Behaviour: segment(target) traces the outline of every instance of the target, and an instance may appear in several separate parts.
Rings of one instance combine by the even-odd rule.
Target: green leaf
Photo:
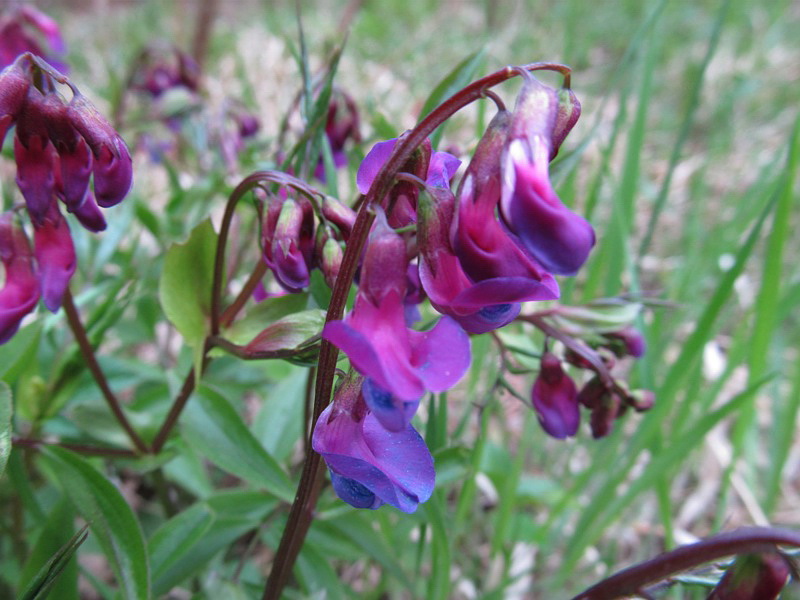
[[[217,237],[210,220],[206,219],[193,229],[187,241],[182,244],[173,244],[167,252],[159,284],[159,299],[166,316],[181,334],[188,345],[196,348],[202,345],[208,329],[211,299],[211,293]]]
[[[292,350],[298,348],[320,334],[325,322],[325,311],[318,309],[312,309],[288,315],[265,328],[246,346],[247,350],[253,352],[267,352],[281,350]]]
[[[10,383],[15,381],[23,371],[33,363],[38,349],[42,330],[41,323],[37,321],[28,326],[23,328],[16,333],[11,340],[0,346],[0,379]]]
[[[43,465],[50,478],[56,480],[81,516],[88,522],[102,549],[116,577],[122,596],[127,599],[146,600],[150,597],[150,578],[148,557],[141,528],[133,512],[116,487],[90,464],[75,453],[58,447],[47,447],[42,450]]]
[[[61,547],[37,573],[20,596],[20,600],[42,600],[46,598],[48,593],[61,574],[68,565],[72,557],[79,547],[86,539],[88,535],[87,528],[90,526],[86,525],[75,534],[65,545]]]
[[[486,53],[485,47],[469,55],[454,68],[434,89],[426,100],[420,112],[420,121],[442,102],[467,85],[472,81],[484,61]],[[430,137],[433,147],[437,147],[443,131],[443,126],[439,126]]]
[[[12,425],[11,418],[13,409],[12,404],[11,390],[5,382],[0,381],[0,477],[2,477],[11,449],[11,433]]]
[[[223,395],[204,384],[199,387],[196,400],[188,407],[181,426],[183,437],[200,453],[218,467],[264,489],[284,501],[291,502],[294,497],[294,489],[288,477],[275,460],[260,444],[245,424],[240,416]]]
[[[290,373],[282,377],[279,383],[265,394],[264,402],[253,424],[253,433],[261,442],[266,450],[276,459],[281,460],[289,456],[293,447],[302,434],[303,413],[305,398],[305,391],[309,373],[308,369],[291,366]]]
[[[186,556],[203,540],[215,521],[215,514],[205,503],[193,505],[166,522],[154,532],[148,544],[149,553],[153,567],[153,593],[158,596],[166,592],[193,574],[195,567],[194,561],[185,561]]]
[[[225,338],[237,344],[246,344],[255,337],[264,329],[265,325],[273,323],[289,315],[305,310],[308,303],[308,293],[298,293],[268,298],[260,302],[256,306],[249,308],[244,318],[235,321],[233,325],[225,330]]]

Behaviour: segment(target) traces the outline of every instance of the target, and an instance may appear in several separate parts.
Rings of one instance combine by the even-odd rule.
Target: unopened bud
[[[766,552],[759,554],[748,554],[738,556],[735,561],[726,571],[723,577],[712,591],[707,600],[773,600],[777,598],[784,587],[790,572],[787,559],[777,552]]]
[[[580,117],[581,111],[581,105],[572,89],[562,88],[557,91],[558,102],[555,121],[552,136],[552,145],[550,161],[556,156],[563,141],[572,129]]]
[[[603,398],[608,392],[606,385],[602,381],[599,376],[595,376],[588,381],[581,389],[578,393],[577,399],[579,403],[589,409],[594,409],[599,405]]]
[[[532,391],[532,402],[542,428],[551,436],[559,439],[563,439],[576,434],[580,420],[580,414],[575,383],[563,370],[560,360],[553,353],[547,352],[542,356],[540,372],[534,383]]]
[[[612,430],[614,420],[619,416],[622,403],[618,395],[614,393],[610,393],[602,398],[602,400],[592,411],[590,418],[590,423],[592,434],[595,439],[599,439],[608,435]]]

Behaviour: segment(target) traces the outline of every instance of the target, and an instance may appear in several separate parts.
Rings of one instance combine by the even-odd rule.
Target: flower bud
[[[0,217],[0,259],[5,271],[5,281],[0,293],[0,345],[9,340],[17,330],[22,319],[35,308],[40,294],[39,285],[34,268],[33,254],[23,230],[15,225],[13,213],[2,213]]]
[[[646,343],[644,338],[640,331],[633,327],[627,327],[618,331],[605,334],[605,337],[613,341],[619,341],[622,345],[622,349],[616,348],[611,348],[619,356],[629,355],[635,358],[639,358],[643,356],[646,350]]]
[[[558,102],[551,142],[552,147],[550,158],[551,162],[555,157],[563,141],[574,126],[578,120],[581,113],[581,105],[574,93],[571,89],[565,88],[560,88],[557,93]]]
[[[589,409],[594,409],[600,405],[604,396],[608,393],[608,389],[602,381],[599,376],[594,376],[585,384],[578,393],[577,397],[578,403]]]
[[[334,197],[326,195],[322,203],[322,213],[324,217],[338,228],[341,233],[344,240],[347,241],[351,232],[356,219],[356,214],[354,210]]]
[[[305,231],[306,212],[302,203],[292,199],[287,199],[282,204],[271,242],[271,266],[278,282],[289,291],[296,292],[309,285],[309,267],[307,258],[304,254],[303,249],[304,244],[300,237],[307,235]]]
[[[563,439],[573,436],[577,431],[580,420],[580,414],[575,383],[563,370],[560,359],[550,352],[545,352],[542,357],[540,365],[540,372],[535,381],[532,392],[532,402],[541,426],[550,435],[558,439]]]
[[[788,579],[790,572],[787,559],[777,552],[765,552],[758,554],[748,554],[737,556],[734,563],[727,569],[723,577],[712,591],[707,600],[773,600],[778,598]]]
[[[393,292],[402,300],[406,296],[407,280],[406,273],[408,262],[405,240],[389,226],[384,212],[378,208],[375,221],[368,239],[360,277],[360,291],[376,306],[380,305],[384,297]]]
[[[591,413],[590,420],[590,425],[593,437],[599,439],[608,435],[612,431],[614,421],[619,415],[622,407],[622,403],[618,395],[612,392],[602,397],[601,401],[595,406]]]
[[[627,403],[631,406],[638,412],[644,412],[652,408],[655,402],[655,395],[653,391],[644,389],[630,391],[626,399]]]
[[[333,288],[340,269],[344,253],[340,244],[336,239],[328,235],[322,247],[321,254],[320,267],[328,287]]]

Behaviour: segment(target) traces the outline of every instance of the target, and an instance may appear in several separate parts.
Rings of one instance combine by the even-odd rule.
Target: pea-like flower
[[[413,331],[406,326],[404,300],[407,290],[407,259],[402,238],[389,227],[383,214],[379,214],[369,238],[363,265],[359,291],[353,309],[344,320],[329,322],[323,330],[323,337],[337,346],[347,355],[355,369],[393,397],[397,410],[405,411],[404,403],[416,401],[427,391],[443,391],[453,386],[466,373],[470,360],[470,339],[457,323],[448,317],[442,317],[434,327],[427,331]]]
[[[419,504],[428,500],[434,488],[435,474],[432,456],[420,435],[408,424],[396,431],[391,431],[384,428],[374,414],[369,411],[361,396],[362,379],[358,376],[349,378],[338,387],[333,401],[319,417],[312,438],[312,448],[324,458],[329,469],[334,490],[341,499],[355,507],[375,509],[386,503],[406,513],[413,513]]]
[[[579,109],[570,102],[575,97],[568,94],[566,100],[561,102],[555,90],[538,82],[533,76],[528,76],[519,97],[513,114],[502,160],[502,195],[500,206],[505,225],[515,235],[526,252],[552,274],[574,275],[585,261],[595,242],[594,230],[588,221],[565,206],[555,193],[549,179],[549,162],[556,152],[560,143],[577,120]],[[564,102],[572,108],[564,108]]]

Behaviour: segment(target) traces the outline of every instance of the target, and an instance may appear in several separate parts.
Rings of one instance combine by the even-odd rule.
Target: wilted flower
[[[364,403],[361,393],[362,378],[350,376],[337,390],[332,403],[321,414],[316,424],[312,439],[312,446],[324,459],[330,471],[333,488],[341,499],[355,507],[375,509],[385,503],[390,504],[404,512],[411,513],[431,496],[435,481],[433,459],[422,438],[409,424],[396,431],[390,431],[384,428]]]
[[[571,377],[564,372],[560,361],[552,352],[545,352],[541,358],[540,372],[535,381],[532,391],[532,402],[542,428],[550,435],[556,438],[561,439],[573,436],[577,431],[580,420],[580,414],[576,386]]]

